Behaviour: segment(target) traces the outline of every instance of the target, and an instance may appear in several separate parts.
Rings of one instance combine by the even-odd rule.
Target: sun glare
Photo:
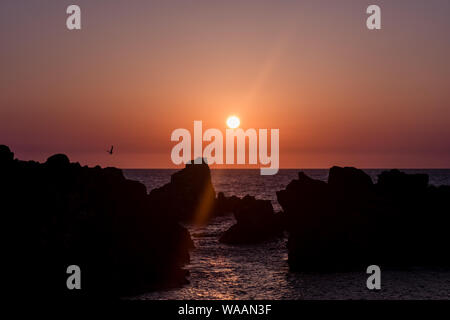
[[[228,127],[232,129],[238,128],[240,124],[240,121],[238,117],[234,116],[229,116],[226,122]]]

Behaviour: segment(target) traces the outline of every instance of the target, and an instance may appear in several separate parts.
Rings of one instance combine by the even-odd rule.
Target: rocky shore
[[[289,266],[292,271],[330,271],[349,270],[374,264],[395,267],[402,267],[427,265],[450,266],[450,259],[447,253],[450,243],[448,228],[450,224],[450,186],[437,187],[428,185],[428,176],[423,174],[408,174],[395,170],[386,171],[380,174],[377,183],[373,183],[370,177],[361,170],[349,167],[332,167],[329,172],[328,182],[315,180],[300,172],[298,178],[290,183],[285,190],[277,192],[277,198],[285,214],[288,234]]]
[[[158,211],[142,183],[125,179],[121,170],[115,168],[83,167],[77,163],[70,163],[68,157],[62,154],[53,155],[44,163],[14,160],[14,154],[5,146],[0,146],[0,188],[2,212],[5,223],[3,227],[8,239],[6,256],[2,259],[8,270],[8,279],[15,289],[31,293],[37,291],[39,296],[118,296],[159,288],[178,286],[186,283],[186,271],[181,267],[189,261],[189,251],[193,246],[188,230],[180,225],[176,220]],[[82,275],[82,290],[67,290],[66,285],[67,274],[65,269],[70,265],[79,265]]]
[[[211,179],[211,173],[207,164],[190,164],[173,174],[169,183],[148,193],[143,183],[126,179],[120,169],[82,166],[78,163],[71,163],[66,155],[58,154],[49,157],[45,163],[17,160],[7,146],[0,145],[0,188],[4,235],[8,241],[4,261],[7,271],[7,280],[16,291],[34,292],[44,297],[78,296],[83,297],[117,297],[152,290],[180,286],[187,283],[185,265],[189,260],[189,251],[195,247],[189,232],[181,223],[199,225],[206,224],[215,217],[228,214],[234,215],[237,222],[221,235],[217,241],[231,245],[255,244],[288,234],[288,261],[291,271],[341,271],[364,268],[371,264],[383,266],[403,267],[423,265],[450,266],[450,259],[447,253],[450,242],[448,230],[450,220],[450,186],[435,187],[428,184],[428,176],[423,174],[406,174],[397,170],[386,171],[380,174],[375,184],[364,171],[350,167],[331,167],[327,182],[312,179],[302,172],[282,190],[275,193],[284,212],[275,213],[271,202],[248,195],[242,198],[216,195]],[[82,290],[66,290],[67,270],[68,265],[79,265],[82,273]]]

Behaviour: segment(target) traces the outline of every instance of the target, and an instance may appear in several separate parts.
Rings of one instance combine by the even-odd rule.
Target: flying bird
[[[111,156],[113,153],[113,147],[112,145],[110,150],[107,150],[107,151]]]

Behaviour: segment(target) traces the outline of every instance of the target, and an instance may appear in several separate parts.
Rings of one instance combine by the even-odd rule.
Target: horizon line
[[[352,167],[363,170],[378,170],[385,169],[385,170],[389,169],[410,170],[450,170],[450,168],[440,168],[436,167],[426,168],[404,167],[366,167],[344,166],[335,166],[340,167]],[[118,168],[124,170],[180,170],[185,167],[176,168],[170,167],[155,167],[153,168]],[[327,170],[333,167],[333,166],[329,167],[313,167],[306,168],[308,167],[300,168],[279,168],[279,170]],[[210,170],[259,170],[262,168],[211,168],[210,166]]]

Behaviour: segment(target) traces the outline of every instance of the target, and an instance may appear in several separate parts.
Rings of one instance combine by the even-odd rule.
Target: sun
[[[240,121],[238,117],[234,116],[229,116],[226,122],[228,127],[232,129],[238,128],[240,124]]]

